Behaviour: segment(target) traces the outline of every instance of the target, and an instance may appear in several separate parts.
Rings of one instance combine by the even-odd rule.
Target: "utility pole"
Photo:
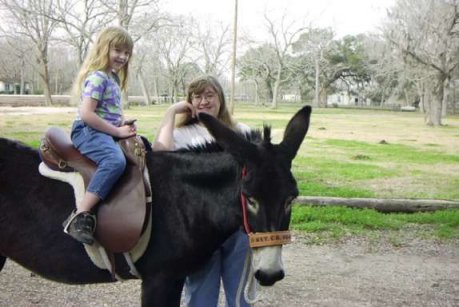
[[[235,5],[234,10],[233,34],[233,51],[232,56],[231,77],[231,90],[230,97],[229,110],[232,115],[234,112],[234,105],[235,83],[235,73],[236,61],[237,39],[237,28],[238,6],[238,0],[234,0]]]

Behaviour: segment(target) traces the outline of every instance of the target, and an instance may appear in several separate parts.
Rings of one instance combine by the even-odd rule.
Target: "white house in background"
[[[7,80],[3,79],[5,80],[0,80],[0,94],[20,94],[20,83],[18,82]],[[24,94],[29,94],[30,92],[30,85],[27,81],[24,84]]]
[[[8,81],[1,81],[0,79],[0,93],[9,93],[14,92],[14,84]]]
[[[284,101],[291,102],[297,102],[301,101],[301,99],[300,95],[294,94],[286,94],[282,95],[282,97],[283,102]]]
[[[340,91],[335,93],[328,96],[327,99],[327,105],[356,106],[369,105],[369,102],[365,99],[356,95],[352,94],[347,91]]]

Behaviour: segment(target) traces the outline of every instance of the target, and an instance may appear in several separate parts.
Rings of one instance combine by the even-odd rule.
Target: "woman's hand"
[[[153,147],[153,151],[170,150],[174,150],[173,132],[175,125],[175,116],[178,114],[191,113],[192,118],[196,117],[196,109],[192,105],[192,104],[186,101],[181,101],[170,106],[167,110],[159,128]]]
[[[191,103],[190,103],[186,101],[181,101],[172,105],[169,109],[169,110],[173,111],[174,115],[178,114],[187,113],[191,113],[191,115],[194,119],[196,116],[196,110]]]

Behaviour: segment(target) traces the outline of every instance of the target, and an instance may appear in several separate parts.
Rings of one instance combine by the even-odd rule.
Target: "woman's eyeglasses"
[[[213,102],[215,98],[217,95],[214,93],[204,93],[206,94],[196,95],[192,95],[192,100],[198,103],[200,103],[201,102],[203,98],[205,98],[207,102]]]

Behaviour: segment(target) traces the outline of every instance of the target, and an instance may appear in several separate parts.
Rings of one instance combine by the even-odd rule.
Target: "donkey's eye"
[[[249,209],[254,210],[252,211],[257,211],[258,209],[258,202],[254,199],[256,198],[251,197],[247,197],[247,203],[249,207]]]

